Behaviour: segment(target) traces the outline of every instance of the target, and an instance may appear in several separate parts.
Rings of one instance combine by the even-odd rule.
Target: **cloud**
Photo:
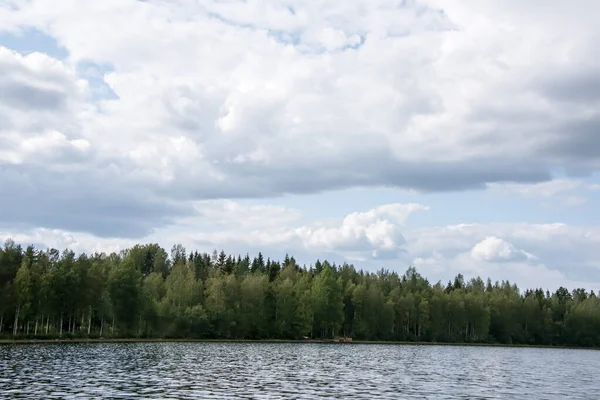
[[[260,250],[265,256],[277,258],[292,253],[299,262],[309,264],[320,258],[340,263],[344,261],[354,262],[357,267],[373,271],[385,268],[402,273],[411,264],[433,282],[450,280],[460,272],[468,279],[478,276],[495,280],[507,279],[518,284],[521,288],[542,287],[553,290],[562,285],[570,288],[581,287],[597,290],[600,286],[600,227],[578,227],[565,224],[468,224],[419,227],[411,226],[410,215],[427,210],[423,205],[394,203],[351,213],[339,218],[304,220],[306,216],[300,215],[300,211],[279,206],[225,200],[200,203],[192,219],[186,215],[172,225],[166,225],[139,239],[95,236],[88,233],[44,228],[22,228],[0,229],[0,239],[12,237],[20,243],[59,248],[69,247],[79,251],[117,251],[139,242],[158,243],[167,248],[176,243],[181,243],[190,250],[209,251],[223,249],[228,252],[257,254]],[[254,215],[255,223],[247,225],[240,216]]]
[[[340,219],[315,220],[300,224],[300,211],[279,206],[247,204],[224,200],[199,202],[194,217],[185,216],[176,220],[174,225],[162,228],[144,237],[145,242],[158,242],[167,248],[174,243],[181,243],[191,248],[200,248],[209,251],[215,248],[243,252],[252,251],[278,254],[282,252],[328,255],[338,259],[368,260],[373,259],[395,259],[404,252],[405,239],[402,235],[405,220],[413,213],[428,210],[425,206],[411,203],[407,204],[394,203],[380,206],[364,212],[353,212]],[[14,239],[24,243],[35,243],[54,247],[73,246],[81,251],[102,248],[112,249],[119,244],[121,248],[134,243],[133,239],[119,240],[115,238],[96,236],[81,232],[70,232],[63,230],[38,228],[31,230],[24,229]],[[10,238],[10,233],[5,231],[0,238]]]
[[[346,216],[339,224],[320,226],[305,226],[295,229],[295,233],[301,241],[305,248],[318,251],[337,252],[343,254],[354,255],[351,257],[364,257],[364,252],[370,252],[370,256],[374,258],[397,258],[398,253],[402,252],[405,240],[400,231],[401,225],[410,214],[419,211],[426,211],[427,207],[417,204],[401,204],[395,203],[381,206],[365,212],[355,212]]]
[[[16,121],[21,123],[20,135],[33,132],[47,124],[60,122],[57,118],[52,118],[52,114],[60,113],[62,117],[67,117],[66,112],[71,107],[85,98],[87,87],[86,81],[79,79],[73,70],[61,62],[37,51],[24,56],[0,45],[0,95],[0,104],[5,111],[5,115],[13,117]]]
[[[586,186],[584,182],[566,179],[555,179],[551,181],[532,184],[510,184],[506,183],[502,184],[489,184],[488,187],[493,190],[502,190],[510,192],[513,192],[525,197],[552,197],[565,192],[570,192]]]
[[[194,244],[205,246],[223,246],[226,242],[235,247],[256,249],[264,252],[271,249],[275,252],[283,251],[307,254],[327,254],[337,257],[357,260],[380,259],[396,259],[404,250],[405,241],[401,232],[404,221],[413,213],[429,209],[419,204],[405,204],[395,203],[380,206],[364,212],[353,212],[340,219],[318,220],[301,225],[296,221],[300,216],[297,210],[290,210],[281,207],[246,205],[229,201],[207,203],[212,205],[212,220],[220,222],[220,228],[190,235]],[[235,217],[252,213],[255,223],[249,223]]]
[[[569,179],[554,179],[550,181],[531,184],[517,183],[492,183],[487,185],[488,190],[493,193],[515,194],[525,198],[553,200],[562,206],[578,206],[587,202],[586,194],[597,190],[597,185],[587,183],[581,180]]]
[[[517,249],[510,243],[500,238],[493,236],[489,236],[474,246],[470,253],[472,258],[478,261],[497,262],[527,261],[536,257],[522,250]]]
[[[186,210],[189,214],[193,210],[188,204],[178,203],[157,193],[158,187],[149,188],[146,184],[148,178],[131,168],[126,159],[118,159],[102,150],[102,146],[118,146],[118,142],[112,143],[99,142],[96,136],[87,134],[94,128],[85,126],[85,119],[94,109],[82,102],[87,96],[87,84],[79,79],[69,65],[40,53],[33,53],[23,56],[0,46],[0,106],[2,116],[7,116],[0,124],[0,184],[3,194],[0,198],[0,208],[7,211],[0,214],[0,227],[19,226],[81,231],[87,231],[100,236],[142,237],[179,216]],[[178,149],[181,158],[186,155],[184,149]],[[190,147],[183,143],[183,147],[189,152]],[[73,114],[82,118],[73,120]],[[162,148],[169,150],[168,144]]]
[[[421,265],[426,276],[428,272],[451,279],[457,272],[473,276],[490,276],[495,279],[510,279],[517,282],[521,285],[532,286],[552,277],[552,281],[559,285],[590,287],[600,286],[600,264],[596,261],[600,255],[600,227],[581,227],[558,223],[548,224],[506,223],[480,223],[412,228],[403,232],[407,242],[408,255],[416,265]],[[545,276],[537,275],[533,272],[540,269],[547,271]]]
[[[527,289],[538,288],[553,291],[562,286],[569,289],[580,288],[597,291],[600,286],[600,279],[597,274],[587,274],[594,277],[581,279],[573,276],[563,270],[551,267],[541,262],[522,261],[502,262],[485,262],[474,260],[468,252],[452,258],[437,257],[415,258],[412,263],[421,273],[433,282],[441,281],[442,285],[453,280],[456,275],[460,273],[468,280],[475,277],[490,278],[493,282],[505,280],[517,285],[523,291]]]
[[[392,1],[307,3],[294,0],[257,2],[121,1],[83,2],[31,0],[0,7],[0,30],[7,34],[42,32],[66,50],[53,57],[36,52],[24,56],[0,46],[0,125],[0,182],[11,196],[0,196],[0,208],[13,210],[0,216],[0,225],[80,231],[106,237],[142,238],[196,217],[198,203],[207,200],[265,198],[358,187],[394,187],[430,192],[484,189],[490,184],[551,182],[555,167],[582,174],[600,169],[597,147],[598,105],[592,90],[600,75],[596,59],[600,30],[592,16],[598,2],[587,1],[583,7],[569,7],[556,1],[542,9],[510,0],[501,7],[493,1]],[[375,247],[379,256],[400,243],[389,216],[335,227],[309,227],[300,234],[287,233],[302,243],[321,243],[319,248],[332,249],[353,245],[363,248]],[[333,239],[327,229],[339,229],[343,239]],[[96,94],[105,85],[110,96]]]
[[[191,225],[205,224],[213,224],[223,227],[231,227],[243,229],[252,229],[256,230],[260,229],[286,226],[298,220],[301,216],[301,212],[296,209],[291,209],[283,206],[265,205],[249,205],[240,203],[230,200],[208,200],[195,203],[196,215],[186,222]],[[183,223],[183,220],[179,220],[178,223]]]
[[[34,228],[17,232],[13,229],[10,231],[0,230],[0,241],[11,239],[24,246],[33,245],[39,249],[54,248],[60,250],[69,249],[79,253],[86,252],[88,255],[96,252],[103,252],[107,253],[116,252],[132,247],[136,242],[120,238],[116,239],[98,237],[82,232],[69,232],[57,229]]]

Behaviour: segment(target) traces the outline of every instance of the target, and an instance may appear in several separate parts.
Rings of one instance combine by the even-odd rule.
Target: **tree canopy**
[[[476,278],[466,281],[461,274],[446,285],[430,282],[410,266],[403,275],[383,269],[375,273],[358,270],[351,264],[338,265],[318,260],[311,266],[299,266],[294,258],[286,255],[283,261],[274,261],[260,253],[254,257],[227,254],[223,251],[210,253],[188,252],[182,245],[173,246],[170,254],[157,244],[138,245],[118,253],[76,254],[69,250],[23,248],[9,239],[0,250],[0,337],[150,337],[183,338],[271,339],[330,338],[342,335],[364,340],[590,346],[600,346],[600,301],[595,293],[579,288],[570,291],[562,287],[551,293],[538,288],[522,291],[509,281],[493,282]]]

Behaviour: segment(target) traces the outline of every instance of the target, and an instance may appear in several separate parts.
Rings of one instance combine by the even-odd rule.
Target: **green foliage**
[[[341,281],[336,280],[328,263],[315,278],[311,287],[311,293],[313,320],[313,334],[323,338],[335,336],[342,324],[343,320],[343,306]]]
[[[403,275],[383,270],[373,273],[358,271],[350,264],[337,266],[324,260],[317,261],[313,267],[301,266],[288,254],[282,262],[266,258],[260,253],[254,258],[229,255],[223,251],[210,253],[188,252],[181,244],[173,246],[170,255],[157,244],[139,245],[119,253],[76,256],[72,251],[24,249],[10,240],[0,250],[0,335],[22,337],[165,337],[263,339],[270,338],[292,339],[348,336],[364,340],[379,340],[591,346],[600,346],[600,300],[595,293],[578,288],[571,292],[561,287],[552,294],[540,289],[521,291],[508,281],[494,283],[477,278],[467,280],[461,274],[443,286],[441,282],[432,285],[411,266]]]
[[[114,318],[125,335],[133,335],[136,320],[142,305],[141,301],[142,299],[141,280],[142,274],[136,267],[134,261],[131,257],[127,257],[124,261],[110,272],[108,280],[108,289],[112,305]]]

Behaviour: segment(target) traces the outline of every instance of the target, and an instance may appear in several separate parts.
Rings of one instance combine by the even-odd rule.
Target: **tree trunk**
[[[29,333],[29,328],[30,324],[28,320],[27,322],[26,327],[26,334],[28,337]]]
[[[49,332],[49,320],[50,316],[48,314],[46,322],[46,327],[45,332],[47,336]]]
[[[38,326],[39,321],[39,317],[36,317],[35,327],[34,332],[34,336],[37,336]]]
[[[111,331],[111,335],[114,335],[114,332],[115,320],[113,315],[112,322]]]
[[[0,316],[0,333],[2,333],[3,329],[3,312]]]
[[[88,324],[88,326],[87,335],[90,336],[91,328],[92,313],[92,309],[90,305],[89,307]]]
[[[59,337],[62,338],[63,324],[63,314],[61,311],[59,325],[60,325],[59,330]]]
[[[20,305],[17,305],[15,316],[15,321],[13,329],[13,335],[16,335],[18,330],[18,321],[20,310]]]
[[[102,317],[101,321],[101,325],[100,329],[99,336],[102,337],[103,329],[104,320]]]

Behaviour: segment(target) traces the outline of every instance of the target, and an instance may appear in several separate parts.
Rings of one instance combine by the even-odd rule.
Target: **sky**
[[[262,254],[277,259],[288,253],[307,265],[321,258],[373,271],[383,268],[402,273],[411,265],[433,282],[450,280],[457,274],[510,281],[522,287],[600,289],[600,57],[599,1],[591,0],[528,2],[513,0],[332,0],[320,3],[292,0],[108,0],[89,2],[66,0],[0,0],[0,239],[82,252],[117,251],[137,243],[182,244],[189,250]]]

